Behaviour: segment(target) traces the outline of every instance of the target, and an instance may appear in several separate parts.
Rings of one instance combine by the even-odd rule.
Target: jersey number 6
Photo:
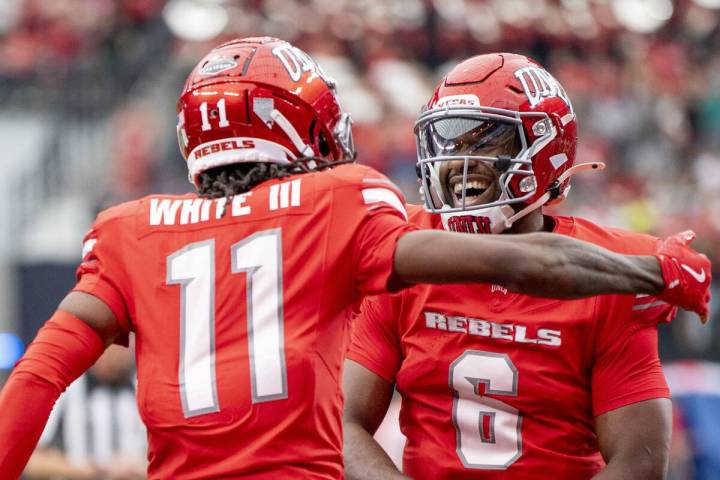
[[[521,455],[521,417],[517,409],[501,401],[485,396],[489,394],[500,396],[517,396],[518,371],[508,356],[504,354],[474,350],[467,350],[451,364],[449,375],[450,388],[454,390],[452,418],[456,431],[457,446],[456,451],[464,467],[470,469],[481,469],[504,470],[514,463]],[[480,384],[484,384],[484,392],[480,392]]]

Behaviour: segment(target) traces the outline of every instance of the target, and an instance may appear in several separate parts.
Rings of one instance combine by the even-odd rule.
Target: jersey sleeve
[[[678,308],[649,295],[640,294],[635,297],[632,309],[632,313],[633,323],[637,322],[649,325],[655,325],[661,323],[669,323],[677,314]]]
[[[599,319],[595,358],[591,372],[593,414],[597,416],[612,410],[635,403],[657,398],[669,398],[670,394],[662,369],[658,352],[658,334],[654,319],[649,323],[638,321],[635,299],[631,297],[625,297],[611,308]]]
[[[346,357],[358,363],[390,383],[394,383],[396,374],[400,367],[401,361],[401,349],[397,326],[399,313],[394,304],[394,297],[388,294],[384,294],[374,297],[366,297],[363,301],[359,313],[353,321],[350,347]]]
[[[125,278],[123,260],[121,255],[122,241],[117,233],[104,222],[96,222],[84,238],[82,260],[76,271],[77,283],[72,291],[84,292],[96,297],[105,303],[112,311],[125,333],[130,333],[129,309],[127,300],[129,296],[126,290],[128,283]],[[128,341],[124,338],[118,341],[125,346]]]
[[[397,211],[382,204],[370,210],[357,233],[353,258],[355,259],[355,276],[358,290],[366,295],[397,291],[404,286],[396,281],[392,281],[394,255],[397,242],[401,236],[416,229],[405,220],[397,215]]]
[[[409,223],[403,194],[391,181],[378,172],[368,167],[357,166],[345,180],[343,186],[336,191],[334,222],[333,229],[353,230],[351,251],[355,284],[358,291],[364,295],[371,295],[398,290],[404,286],[392,281],[394,253],[398,239],[403,235],[418,228]]]

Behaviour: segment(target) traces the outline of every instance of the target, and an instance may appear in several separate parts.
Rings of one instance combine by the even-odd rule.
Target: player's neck
[[[503,233],[513,234],[532,233],[544,231],[551,232],[555,226],[552,217],[545,217],[542,212],[542,209],[537,209],[515,222],[511,228]]]

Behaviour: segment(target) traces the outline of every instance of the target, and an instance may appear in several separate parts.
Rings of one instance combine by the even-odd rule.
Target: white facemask
[[[546,204],[551,198],[551,194],[547,192],[534,202],[517,212],[508,204],[492,206],[485,208],[474,207],[469,211],[440,212],[444,230],[465,233],[498,234],[510,228],[518,220]],[[574,174],[586,170],[604,170],[605,164],[601,162],[593,162],[573,166],[561,175],[558,179],[559,184],[563,182]],[[570,186],[568,185],[558,198],[563,199],[567,196]],[[442,209],[450,209],[449,205],[444,205]]]

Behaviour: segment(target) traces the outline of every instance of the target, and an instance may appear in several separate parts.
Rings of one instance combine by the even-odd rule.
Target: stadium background
[[[697,247],[720,265],[720,0],[204,0],[0,0],[0,225],[0,383],[22,348],[72,285],[82,237],[99,208],[154,192],[180,193],[191,189],[175,138],[175,102],[185,77],[196,61],[216,43],[238,36],[274,35],[305,48],[338,83],[342,106],[353,115],[359,161],[384,171],[404,189],[410,201],[418,201],[414,164],[413,120],[437,81],[456,61],[475,54],[497,51],[525,52],[543,63],[564,85],[579,116],[580,136],[577,162],[604,160],[608,170],[575,176],[569,201],[556,209],[607,224],[663,236],[690,227],[698,233]],[[701,327],[693,316],[684,313],[671,325],[661,327],[661,352],[678,406],[671,478],[720,478],[720,441],[714,433],[720,426],[720,302],[715,302],[710,325]]]

